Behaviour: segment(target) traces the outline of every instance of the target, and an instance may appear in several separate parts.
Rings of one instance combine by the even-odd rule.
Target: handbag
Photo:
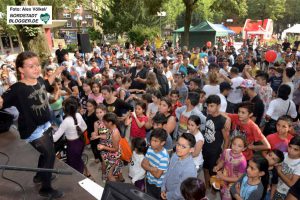
[[[119,143],[121,150],[121,160],[125,161],[129,163],[131,160],[132,155],[132,151],[130,146],[126,138],[122,138],[122,136],[119,142]]]

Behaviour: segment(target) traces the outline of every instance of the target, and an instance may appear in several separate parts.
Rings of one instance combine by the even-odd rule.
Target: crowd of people
[[[240,49],[235,49],[233,42],[225,43],[220,39],[215,46],[196,47],[189,50],[186,46],[175,49],[170,42],[154,47],[147,39],[143,45],[138,47],[128,43],[124,45],[94,45],[92,53],[82,54],[77,50],[72,58],[60,43],[54,57],[50,56],[42,67],[37,55],[32,52],[22,52],[14,59],[8,54],[1,59],[0,100],[1,111],[10,114],[14,120],[18,120],[18,130],[21,137],[41,153],[38,167],[53,168],[55,159],[54,144],[64,136],[67,144],[67,164],[88,177],[92,176],[81,158],[84,149],[87,144],[93,153],[95,162],[101,165],[102,181],[125,181],[122,171],[125,165],[129,165],[129,176],[132,184],[156,199],[177,200],[181,199],[192,200],[207,199],[207,193],[218,191],[223,200],[237,199],[250,200],[265,199],[279,200],[300,198],[300,137],[299,133],[300,99],[300,58],[299,41],[292,45],[287,41],[270,46],[258,43],[255,49],[250,41],[244,42]],[[58,198],[63,195],[62,191],[53,189],[51,183],[55,176],[50,173],[37,173],[33,181],[42,184],[39,194],[43,196]],[[276,51],[278,57],[272,64],[265,59],[266,52],[271,49]],[[204,172],[204,181],[199,177]],[[128,156],[128,148],[133,152]]]

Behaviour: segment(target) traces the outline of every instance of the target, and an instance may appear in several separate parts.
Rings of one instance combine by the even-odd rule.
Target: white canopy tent
[[[295,25],[283,31],[282,34],[281,38],[283,39],[287,37],[285,36],[289,33],[296,34],[300,34],[300,24],[295,24]]]

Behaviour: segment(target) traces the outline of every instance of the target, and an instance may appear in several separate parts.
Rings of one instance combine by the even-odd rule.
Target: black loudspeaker
[[[89,39],[89,35],[87,34],[77,34],[77,38],[78,42],[79,50],[80,53],[90,53],[92,50],[91,45]]]
[[[157,200],[141,191],[133,185],[128,183],[112,182],[107,182],[105,186],[101,200]]]

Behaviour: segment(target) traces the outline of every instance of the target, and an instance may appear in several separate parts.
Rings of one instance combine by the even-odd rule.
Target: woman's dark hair
[[[140,138],[133,138],[131,142],[132,143],[132,147],[133,151],[135,149],[137,149],[137,152],[140,153],[141,153],[145,155],[146,154],[148,147],[147,149],[147,144],[145,140],[146,139]]]
[[[31,58],[38,57],[38,55],[33,52],[29,51],[25,51],[19,54],[18,55],[15,62],[16,66],[17,77],[19,81],[21,78],[21,74],[18,69],[18,68],[22,67],[20,68],[23,68],[24,61]]]
[[[97,102],[93,99],[88,99],[86,103],[89,103],[93,105],[94,109],[98,108],[97,107]]]
[[[71,116],[73,118],[75,126],[76,126],[76,130],[79,132],[83,132],[82,131],[78,125],[78,121],[77,120],[76,115],[79,105],[79,103],[76,97],[69,97],[68,99],[64,100],[63,104],[64,108],[65,117]]]
[[[112,86],[106,85],[102,87],[101,91],[108,91],[106,92],[112,93],[113,92],[113,88],[111,87]]]
[[[109,112],[107,113],[103,116],[103,121],[110,122],[113,124],[118,125],[118,118],[116,114],[114,113]]]
[[[69,71],[65,70],[64,71],[63,70],[61,74],[67,78],[68,80],[72,80],[72,77]]]
[[[162,95],[160,91],[158,90],[153,90],[148,92],[152,92],[152,95],[159,99],[163,98],[162,97]]]
[[[147,107],[146,103],[145,103],[142,101],[137,101],[135,106],[140,106],[144,111],[145,112]]]
[[[167,104],[170,109],[169,113],[172,113],[173,112],[172,107],[172,100],[168,97],[164,97],[161,99],[161,103],[163,101]]]
[[[168,120],[168,119],[165,115],[158,112],[157,112],[153,118],[153,120],[152,118],[153,123],[165,125],[163,124],[167,124]]]
[[[183,138],[188,141],[189,144],[191,148],[195,147],[196,141],[195,136],[193,134],[189,133],[184,133],[180,136],[179,136],[177,140],[180,138]]]
[[[300,136],[298,135],[295,136],[290,140],[289,145],[296,145],[300,147]]]
[[[288,123],[289,127],[291,127],[293,122],[293,119],[288,115],[282,115],[284,116],[280,116],[277,121],[277,122],[281,120],[282,121],[284,121]]]
[[[264,172],[265,174],[261,177],[261,181],[264,188],[263,193],[261,200],[265,199],[265,196],[268,188],[269,180],[269,165],[267,159],[260,155],[256,155],[252,158],[252,162],[254,162],[255,163],[257,167],[260,172]]]
[[[193,121],[198,127],[201,123],[201,120],[199,116],[195,115],[192,115],[187,119]]]
[[[179,91],[177,90],[171,90],[170,95],[173,95],[174,94],[178,96],[179,98]]]
[[[92,84],[90,86],[92,90],[94,84],[96,84],[99,88],[99,92],[101,92],[101,83],[98,81],[94,81],[90,83]]]
[[[289,96],[291,92],[291,87],[289,85],[283,84],[279,87],[277,95],[277,97],[282,99],[284,100],[288,100]]]
[[[90,86],[91,88],[92,80],[90,79],[84,79],[82,82],[82,83]]]
[[[185,200],[204,200],[205,198],[206,189],[205,185],[203,181],[197,178],[193,177],[189,177],[181,183],[180,189],[181,193]]]

